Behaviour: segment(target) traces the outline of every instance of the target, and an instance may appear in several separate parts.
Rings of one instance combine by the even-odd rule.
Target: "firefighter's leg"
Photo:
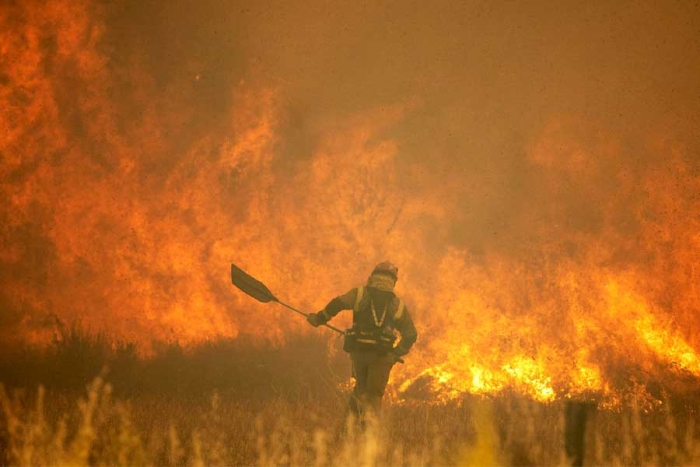
[[[348,400],[348,407],[349,415],[353,417],[359,422],[361,421],[363,412],[363,400],[367,391],[367,387],[368,369],[369,369],[367,356],[364,354],[359,352],[355,352],[351,354],[353,369],[353,376],[355,380],[354,388]]]
[[[368,370],[366,388],[367,388],[366,395],[367,412],[371,411],[373,417],[377,417],[380,415],[381,403],[394,361],[390,356],[385,355],[376,357],[369,366]]]

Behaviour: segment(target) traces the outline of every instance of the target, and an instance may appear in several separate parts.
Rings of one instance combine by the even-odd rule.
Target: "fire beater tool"
[[[308,318],[309,314],[299,310],[281,301],[277,298],[272,293],[263,283],[249,275],[232,263],[231,266],[231,276],[233,284],[245,293],[259,301],[265,303],[272,301]],[[346,335],[343,331],[327,323],[323,325],[342,335]]]
[[[232,283],[242,291],[250,296],[263,303],[267,303],[272,301],[308,318],[309,314],[295,308],[277,299],[267,287],[263,283],[246,273],[231,262],[231,273]],[[323,325],[342,335],[346,335],[343,331],[327,323]],[[403,359],[396,357],[397,363],[404,363]]]

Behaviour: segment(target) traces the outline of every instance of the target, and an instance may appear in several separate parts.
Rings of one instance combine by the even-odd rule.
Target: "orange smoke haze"
[[[254,336],[277,343],[292,333],[317,332],[283,308],[257,303],[230,285],[230,261],[264,281],[280,299],[316,312],[334,296],[362,283],[375,263],[388,258],[400,266],[399,294],[407,300],[419,330],[419,340],[408,361],[394,373],[398,391],[435,391],[440,398],[513,389],[545,402],[563,396],[594,396],[612,404],[659,381],[676,390],[696,389],[700,376],[700,319],[698,315],[700,272],[700,91],[700,14],[696,6],[587,2],[493,5],[489,2],[337,3],[252,2],[234,7],[226,2],[120,2],[62,1],[6,2],[0,9],[0,193],[0,335],[5,343],[48,342],[61,324],[73,323],[148,347],[153,340],[194,343],[219,337]]]

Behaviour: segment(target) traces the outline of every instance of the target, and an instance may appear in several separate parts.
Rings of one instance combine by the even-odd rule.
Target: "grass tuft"
[[[381,423],[361,432],[345,415],[349,370],[345,355],[327,358],[327,344],[320,339],[301,338],[284,347],[277,348],[242,340],[210,342],[191,349],[172,344],[160,346],[150,358],[141,358],[131,345],[109,345],[102,337],[86,335],[75,329],[46,349],[21,349],[0,358],[0,465],[34,466],[39,465],[165,465],[169,466],[294,465],[324,466],[333,465],[565,465],[563,403],[540,404],[514,392],[487,399],[468,395],[448,403],[390,398],[386,403]],[[700,465],[697,407],[691,396],[669,396],[652,411],[643,402],[617,411],[599,410],[591,415],[587,440],[586,460],[593,465]]]

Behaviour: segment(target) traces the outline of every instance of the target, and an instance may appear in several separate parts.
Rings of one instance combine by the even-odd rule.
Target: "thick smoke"
[[[374,262],[390,258],[401,265],[401,288],[414,310],[425,343],[421,361],[426,369],[456,353],[465,358],[444,371],[480,362],[482,367],[507,373],[527,355],[538,367],[528,384],[568,384],[570,366],[591,368],[603,377],[621,364],[624,348],[595,340],[612,332],[656,358],[690,372],[700,376],[697,306],[697,233],[700,228],[700,88],[700,8],[687,3],[627,2],[307,2],[143,1],[104,2],[5,2],[0,9],[0,173],[4,203],[0,210],[0,321],[4,342],[43,341],[71,321],[144,343],[153,338],[186,342],[245,333],[278,340],[304,326],[281,312],[260,307],[231,290],[226,264],[234,260],[301,305],[313,309],[363,279]],[[555,368],[549,361],[571,360]],[[634,327],[629,336],[616,328]],[[493,329],[506,330],[493,341]]]

